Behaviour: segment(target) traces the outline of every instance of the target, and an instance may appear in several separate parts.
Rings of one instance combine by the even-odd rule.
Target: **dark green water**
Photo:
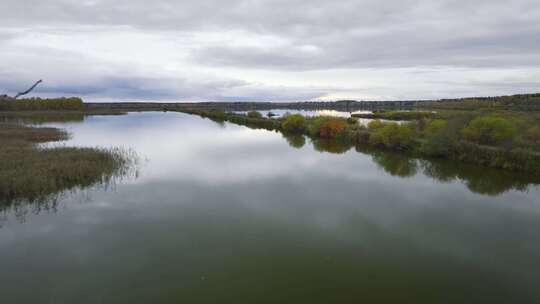
[[[284,138],[281,134],[215,122],[177,113],[138,113],[125,116],[102,116],[86,118],[83,122],[56,124],[71,131],[74,136],[69,145],[100,146],[122,146],[134,149],[142,159],[139,177],[120,181],[112,188],[87,189],[67,194],[50,211],[35,204],[15,209],[4,209],[0,223],[0,303],[362,303],[540,303],[540,191],[533,178],[454,163],[410,159],[398,154],[350,149],[328,142],[312,143],[306,138]]]

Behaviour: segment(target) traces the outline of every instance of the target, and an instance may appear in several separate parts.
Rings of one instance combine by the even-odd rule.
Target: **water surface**
[[[324,116],[331,117],[348,118],[352,117],[352,114],[372,114],[373,111],[366,110],[350,111],[334,110],[330,109],[322,110],[307,110],[285,109],[275,109],[273,110],[258,110],[257,112],[261,113],[263,117],[268,117],[269,113],[273,114],[270,118],[282,118],[286,116],[295,114],[299,114],[306,117],[315,117]],[[369,122],[373,121],[375,119],[363,118],[356,118],[361,125],[367,126]],[[377,119],[384,122],[401,123],[407,122],[402,120],[393,120]],[[235,111],[235,113],[246,114],[250,111]]]
[[[313,142],[303,137],[284,137],[279,133],[253,129],[177,113],[133,113],[125,116],[97,116],[74,122],[51,124],[71,130],[73,138],[65,144],[83,146],[120,146],[136,150],[141,159],[140,176],[121,181],[112,188],[87,189],[66,194],[53,209],[42,209],[32,204],[24,210],[4,209],[0,229],[0,291],[3,303],[404,303],[539,303],[540,295],[537,286],[540,279],[540,192],[534,178],[471,166],[438,161],[416,160],[398,154],[340,146],[332,142]]]
[[[300,114],[304,116],[309,116],[313,117],[318,116],[327,116],[347,118],[351,117],[351,114],[363,113],[364,114],[368,113],[372,113],[372,111],[351,111],[351,112],[335,110],[328,109],[320,110],[307,110],[285,109],[275,109],[273,110],[261,110],[257,111],[266,117],[270,113],[274,114],[274,117],[282,117],[286,115],[295,114]],[[237,113],[246,113],[249,111],[237,111]]]

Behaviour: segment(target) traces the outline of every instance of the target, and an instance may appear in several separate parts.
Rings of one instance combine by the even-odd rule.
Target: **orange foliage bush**
[[[335,138],[339,133],[343,131],[347,128],[347,124],[346,121],[336,119],[332,119],[322,124],[319,130],[319,136],[322,138]]]

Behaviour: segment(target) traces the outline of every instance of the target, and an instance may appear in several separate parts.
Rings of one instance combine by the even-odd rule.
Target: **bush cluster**
[[[283,131],[290,133],[303,133],[306,129],[306,121],[305,117],[299,114],[293,114],[295,115],[290,115],[286,117],[281,126],[282,126]]]
[[[251,111],[247,113],[247,116],[250,118],[255,118],[259,119],[263,118],[262,114],[259,112],[255,111]]]
[[[332,139],[338,137],[343,132],[347,129],[348,125],[345,121],[338,119],[330,119],[320,125],[318,133],[319,133],[319,137],[327,139]]]
[[[82,99],[75,97],[67,98],[43,99],[39,98],[21,99],[13,101],[1,100],[0,103],[0,111],[30,111],[53,110],[84,110],[84,104]]]
[[[413,134],[414,136],[413,128],[408,124],[386,123],[380,123],[383,125],[379,125],[379,123],[375,123],[369,127],[374,130],[369,139],[369,142],[373,145],[379,146],[383,146],[387,148],[400,149],[407,149],[411,147],[413,143]]]
[[[288,135],[308,135],[317,146],[324,147],[325,151],[343,152],[350,148],[351,144],[385,148],[402,151],[410,151],[418,155],[440,157],[468,162],[473,162],[492,167],[526,171],[540,169],[540,155],[534,147],[540,145],[540,127],[536,122],[535,117],[526,119],[517,114],[503,117],[498,113],[482,112],[438,113],[436,117],[428,118],[432,113],[421,114],[421,119],[405,123],[386,122],[379,120],[373,120],[365,128],[354,120],[334,117],[307,117],[297,114],[278,119],[268,119],[252,113],[245,115],[211,111],[204,114],[216,117],[222,117],[231,122],[254,127],[262,127],[272,130],[279,130]],[[305,143],[302,139],[291,137],[291,142],[300,147]]]
[[[503,118],[495,116],[484,116],[482,117],[478,117],[471,121],[469,125],[465,128],[461,132],[464,139],[483,145],[497,145],[510,142],[514,140],[517,134],[517,128],[507,120]]]

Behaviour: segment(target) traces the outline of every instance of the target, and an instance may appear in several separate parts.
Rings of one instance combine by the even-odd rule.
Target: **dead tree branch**
[[[29,93],[43,81],[41,79],[38,81],[31,87],[27,90],[23,92],[19,92],[14,98],[16,99],[21,96],[24,95],[28,94]]]

